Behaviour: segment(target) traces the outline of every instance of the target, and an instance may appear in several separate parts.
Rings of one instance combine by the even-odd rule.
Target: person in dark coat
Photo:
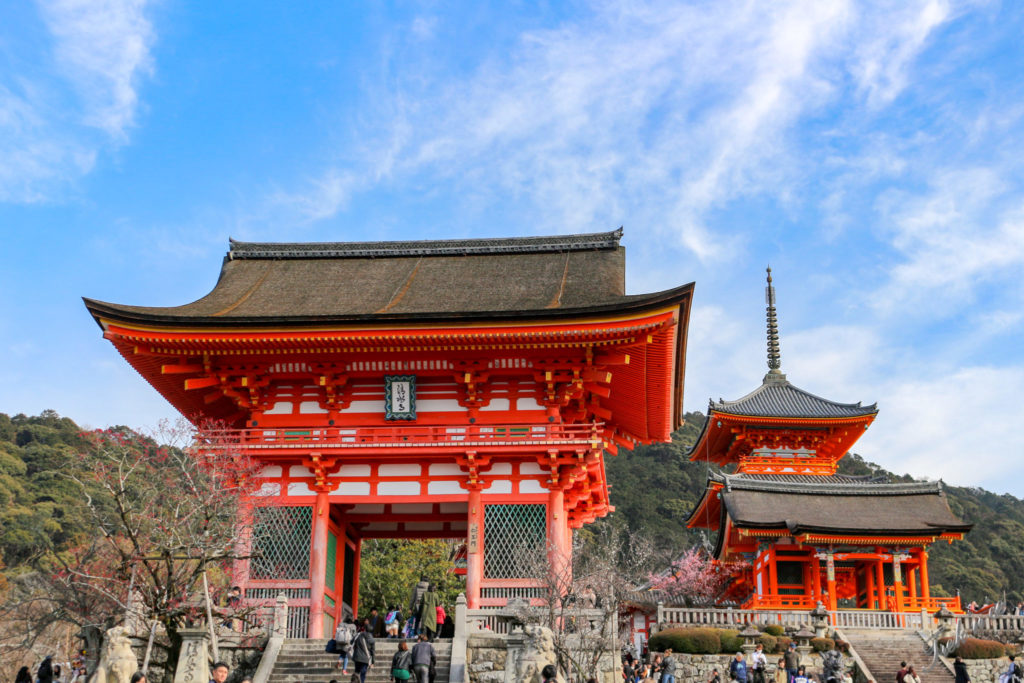
[[[52,656],[47,655],[40,665],[37,674],[38,683],[53,683],[53,679]]]
[[[32,683],[32,679],[29,668],[28,666],[22,666],[18,671],[15,679],[15,683]]]
[[[351,653],[351,658],[354,665],[355,671],[359,676],[361,683],[365,683],[365,681],[368,669],[373,666],[375,658],[375,641],[371,633],[363,627],[360,630],[352,644]]]
[[[410,620],[414,621],[413,635],[417,635],[421,631],[420,615],[422,604],[422,598],[429,588],[429,582],[425,576],[421,576],[420,580],[413,589],[410,600],[409,609]]]
[[[437,608],[440,603],[434,584],[430,584],[426,593],[423,593],[421,609],[421,630],[427,634],[429,640],[433,640],[438,629],[437,616]]]
[[[963,661],[961,656],[957,655],[954,662],[955,683],[970,683],[971,681],[966,665]]]

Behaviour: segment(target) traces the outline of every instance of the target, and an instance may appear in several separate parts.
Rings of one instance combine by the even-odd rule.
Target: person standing
[[[747,665],[743,657],[742,652],[737,652],[732,662],[731,661],[729,671],[731,679],[740,683],[747,683]]]
[[[913,665],[909,665],[905,674],[904,679],[905,683],[921,683],[921,678],[917,675]]]
[[[954,662],[955,683],[972,683],[966,665],[961,656],[957,655]]]
[[[412,663],[412,655],[405,640],[401,640],[398,645],[398,649],[392,660],[391,667],[391,674],[396,683],[401,683],[410,679],[412,675],[413,666]]]
[[[429,588],[429,582],[425,576],[421,576],[420,581],[413,587],[409,605],[409,619],[413,622],[412,631],[412,635],[417,635],[420,630],[420,612],[422,604],[422,598]]]
[[[543,668],[541,673],[542,679],[542,683],[557,683],[557,670],[554,665],[548,664]]]
[[[785,670],[788,676],[788,683],[792,683],[794,678],[796,677],[799,665],[799,656],[797,652],[795,643],[790,642],[784,655]]]
[[[785,659],[779,659],[774,674],[774,683],[790,683],[790,674],[789,674],[785,663]]]
[[[418,638],[418,643],[412,648],[412,661],[413,669],[416,674],[418,683],[428,683],[430,671],[436,664],[436,654],[434,648],[428,641],[428,637],[426,633],[421,633]]]
[[[751,667],[753,671],[753,683],[765,683],[764,676],[767,669],[767,659],[764,653],[763,643],[757,643],[754,651],[751,655]]]
[[[375,641],[372,635],[364,626],[360,629],[352,643],[351,652],[351,656],[355,671],[358,675],[361,683],[365,683],[367,672],[373,666],[375,658]]]
[[[37,680],[41,683],[53,683],[52,655],[47,655],[42,662],[41,662],[37,671]]]
[[[427,634],[429,640],[433,640],[438,627],[437,616],[437,608],[439,604],[439,597],[435,589],[435,584],[428,584],[428,590],[423,594],[422,599],[420,619],[422,620],[421,630]]]
[[[32,683],[32,677],[28,666],[22,666],[18,671],[15,679],[15,683]]]
[[[906,675],[907,669],[907,663],[904,661],[900,661],[900,668],[895,675],[896,683],[904,683],[904,679]]]
[[[336,667],[342,668],[343,675],[348,675],[348,664],[351,651],[351,646],[356,636],[357,630],[355,625],[351,617],[344,620],[337,628],[334,635],[337,651],[339,655],[339,659]]]
[[[660,683],[675,683],[676,665],[676,661],[673,656],[673,650],[669,648],[665,650],[664,656],[662,660]]]
[[[219,661],[214,663],[211,669],[211,676],[210,683],[225,683],[229,673],[229,667],[225,662]]]

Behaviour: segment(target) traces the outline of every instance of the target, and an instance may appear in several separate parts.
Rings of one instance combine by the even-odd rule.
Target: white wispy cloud
[[[782,3],[593,3],[580,19],[553,28],[523,33],[510,53],[490,56],[468,75],[452,80],[419,64],[421,34],[377,81],[395,84],[385,92],[375,91],[376,115],[353,135],[360,157],[341,166],[373,185],[423,176],[458,185],[469,197],[512,196],[533,207],[543,207],[544,222],[536,230],[584,230],[630,220],[706,261],[725,260],[743,241],[742,231],[728,237],[708,228],[708,214],[739,198],[768,194],[774,198],[789,196],[815,169],[802,156],[798,124],[844,96],[886,103],[906,86],[908,69],[933,32],[953,15],[946,3],[935,0],[889,3],[795,1]],[[345,206],[350,196],[342,192],[333,207],[317,187],[311,191],[317,216],[330,217]],[[857,92],[850,95],[848,81],[856,81]],[[334,167],[324,177],[338,175]]]
[[[30,73],[0,73],[0,201],[33,202],[54,198],[70,183],[93,169],[98,154],[106,147],[125,143],[139,108],[138,82],[152,71],[151,47],[155,36],[146,14],[146,0],[39,0],[38,9],[48,34],[35,55],[19,55],[20,62],[34,64]]]

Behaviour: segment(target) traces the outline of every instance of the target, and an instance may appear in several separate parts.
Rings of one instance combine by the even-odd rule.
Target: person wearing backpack
[[[402,683],[409,680],[412,676],[412,653],[408,648],[406,640],[401,640],[398,645],[398,649],[392,660],[391,667],[391,674],[396,683]]]
[[[339,655],[339,659],[336,667],[342,668],[344,676],[348,674],[348,664],[352,643],[356,635],[356,627],[351,617],[344,619],[344,622],[339,625],[334,634],[335,646]]]
[[[361,683],[365,683],[367,672],[373,665],[375,657],[375,641],[371,633],[363,625],[360,629],[352,643],[351,648],[351,656],[354,666],[355,672],[359,675]]]

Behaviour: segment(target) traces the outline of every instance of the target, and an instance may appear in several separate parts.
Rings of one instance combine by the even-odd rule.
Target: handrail
[[[210,429],[201,431],[197,438],[197,447],[206,450],[222,450],[239,449],[247,451],[316,448],[323,450],[337,449],[435,447],[441,445],[456,447],[523,445],[582,445],[595,448],[602,446],[604,424],[595,422],[580,424],[411,425],[379,426],[283,427],[275,427],[236,429]]]

